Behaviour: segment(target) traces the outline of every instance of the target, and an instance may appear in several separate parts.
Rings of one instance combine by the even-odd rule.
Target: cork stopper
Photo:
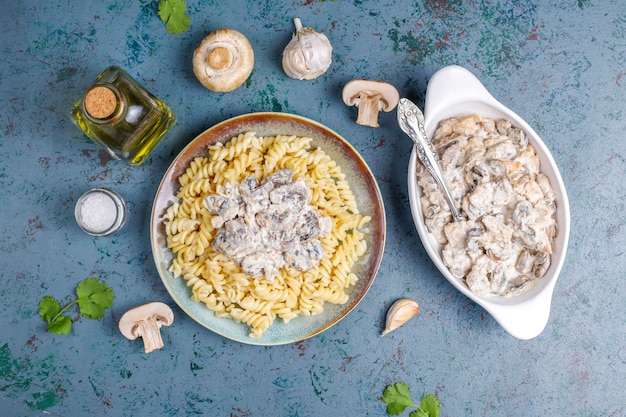
[[[113,115],[117,107],[117,96],[110,88],[103,86],[96,86],[88,91],[84,100],[84,106],[87,113],[92,117],[98,119],[104,119]]]
[[[233,59],[233,57],[229,49],[224,47],[219,46],[215,48],[210,51],[207,57],[207,62],[210,67],[216,70],[224,70],[231,66]]]

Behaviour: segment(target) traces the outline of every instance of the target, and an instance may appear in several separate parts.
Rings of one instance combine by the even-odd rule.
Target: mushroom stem
[[[162,326],[162,322],[155,317],[150,317],[145,320],[140,321],[137,326],[137,334],[141,336],[144,344],[144,349],[145,353],[149,353],[164,346],[163,340],[160,331],[160,327]]]
[[[342,96],[344,103],[350,106],[358,106],[358,111],[357,124],[375,128],[379,128],[378,117],[380,111],[389,112],[397,106],[399,99],[399,93],[393,85],[384,82],[372,80],[359,79],[355,79],[348,82],[344,87],[342,91]]]
[[[386,105],[381,94],[375,91],[361,91],[357,100],[358,114],[356,123],[361,125],[378,128],[379,127],[378,118],[379,111]]]
[[[207,62],[210,67],[217,71],[222,71],[226,69],[231,66],[233,60],[233,56],[228,48],[219,46],[215,48],[210,51],[207,57]]]
[[[128,340],[135,340],[138,336],[143,339],[145,353],[149,353],[164,346],[163,340],[160,333],[161,326],[168,326],[172,324],[174,319],[173,313],[170,307],[163,303],[159,302],[153,302],[136,307],[123,314],[118,325],[120,331]]]

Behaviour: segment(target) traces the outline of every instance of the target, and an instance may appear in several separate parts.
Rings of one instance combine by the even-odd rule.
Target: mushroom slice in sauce
[[[311,196],[311,192],[309,188],[303,180],[297,180],[297,181],[283,185],[273,189],[269,194],[270,201],[274,204],[276,204],[289,210],[298,210],[304,207],[310,200]]]
[[[432,178],[418,169],[418,183],[422,188],[421,202],[425,225],[443,247],[442,259],[453,275],[464,281],[473,292],[485,296],[493,295],[512,296],[522,293],[532,286],[533,281],[544,276],[549,267],[553,241],[558,233],[558,227],[554,215],[556,211],[556,197],[548,179],[540,170],[540,163],[537,153],[529,143],[524,131],[514,126],[507,120],[495,120],[475,115],[468,115],[442,120],[433,135],[433,143],[439,152],[442,169],[456,200],[460,202],[467,221],[452,223],[449,211],[442,201],[442,194],[433,184]]]
[[[278,270],[286,264],[302,271],[315,267],[323,256],[323,248],[318,239],[330,234],[332,229],[332,220],[327,216],[321,216],[310,204],[311,190],[303,179],[293,180],[293,171],[284,168],[259,182],[257,178],[249,176],[236,185],[228,184],[220,189],[221,193],[207,196],[204,203],[208,210],[215,215],[212,220],[214,225],[219,224],[213,243],[213,249],[224,254],[237,262],[244,272],[255,278],[263,277],[271,281],[278,274]]]
[[[323,256],[323,248],[321,244],[318,240],[307,240],[309,241],[300,242],[289,247],[284,253],[285,259],[287,263],[298,270],[303,271],[310,269],[318,265]]]

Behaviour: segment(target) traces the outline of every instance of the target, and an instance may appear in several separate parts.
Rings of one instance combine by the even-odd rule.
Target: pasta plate
[[[557,166],[547,147],[536,132],[518,115],[496,100],[473,74],[459,66],[447,66],[436,72],[428,83],[424,111],[426,136],[431,139],[440,121],[452,117],[470,114],[474,114],[495,119],[503,118],[525,131],[529,142],[534,148],[540,160],[542,172],[548,177],[556,195],[557,210],[555,215],[558,227],[558,234],[552,246],[552,262],[545,276],[535,281],[535,285],[525,293],[511,297],[482,297],[475,294],[461,281],[452,274],[442,259],[442,247],[426,227],[421,203],[422,189],[417,183],[416,170],[418,159],[415,149],[411,155],[408,170],[408,185],[409,197],[414,223],[425,249],[438,269],[455,288],[482,307],[511,335],[522,340],[532,339],[543,331],[549,318],[553,291],[565,259],[570,230],[570,219],[569,204],[565,187]]]
[[[189,143],[173,161],[163,177],[155,196],[151,216],[151,240],[153,256],[161,281],[176,304],[190,317],[204,327],[231,340],[254,345],[279,345],[300,341],[321,333],[343,319],[364,297],[374,281],[383,256],[386,233],[386,219],[381,195],[375,179],[366,163],[354,148],[343,138],[335,132],[319,123],[306,118],[290,114],[265,112],[241,115],[222,122],[204,131]],[[175,255],[167,245],[164,216],[168,207],[179,200],[176,196],[180,186],[178,179],[186,170],[194,158],[208,155],[207,146],[220,142],[225,143],[235,136],[248,132],[256,132],[257,136],[295,135],[310,137],[312,147],[320,147],[340,166],[359,205],[359,211],[372,217],[363,230],[368,249],[353,266],[351,271],[359,277],[355,285],[346,290],[349,296],[347,303],[338,305],[324,302],[323,312],[316,315],[295,317],[287,323],[278,318],[260,338],[249,338],[249,328],[246,324],[237,322],[229,318],[220,318],[202,303],[191,300],[191,290],[181,276],[177,278],[168,270]]]

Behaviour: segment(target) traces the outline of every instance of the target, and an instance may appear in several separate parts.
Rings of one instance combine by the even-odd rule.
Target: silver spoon
[[[433,177],[441,190],[449,206],[454,221],[461,221],[463,219],[455,205],[452,197],[440,167],[436,150],[430,141],[426,137],[424,122],[424,116],[420,109],[412,102],[406,98],[402,98],[398,104],[397,117],[399,126],[414,142],[417,155],[424,166]]]

